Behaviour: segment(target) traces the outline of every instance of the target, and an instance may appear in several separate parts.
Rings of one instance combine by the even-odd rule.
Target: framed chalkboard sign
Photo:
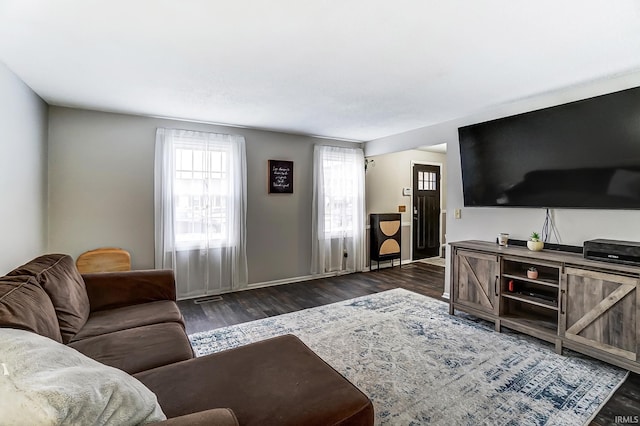
[[[293,194],[293,161],[272,160],[268,160],[268,192],[271,194]]]

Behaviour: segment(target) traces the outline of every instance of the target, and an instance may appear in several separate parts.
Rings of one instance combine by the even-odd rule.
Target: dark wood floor
[[[444,287],[444,268],[422,263],[413,263],[402,267],[388,268],[373,272],[353,274],[330,278],[231,293],[222,295],[220,300],[203,304],[195,304],[192,300],[180,301],[179,306],[185,318],[187,333],[193,333],[264,318],[349,299],[395,288],[404,288],[434,298],[441,299]],[[621,386],[598,414],[591,424],[599,426],[622,424],[630,424],[629,420],[640,419],[640,407],[640,375],[631,374],[625,383]]]
[[[222,295],[222,300],[199,305],[190,300],[178,302],[186,322],[187,333],[193,333],[264,318],[336,302],[400,287],[431,297],[440,299],[444,288],[444,268],[421,263],[413,263],[406,266],[382,269],[375,272],[351,274],[328,278],[230,293]]]

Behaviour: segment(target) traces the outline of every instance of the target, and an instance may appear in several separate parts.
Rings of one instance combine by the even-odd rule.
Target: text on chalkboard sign
[[[268,160],[268,181],[269,185],[268,190],[269,193],[274,193],[293,194],[293,161],[273,160]]]

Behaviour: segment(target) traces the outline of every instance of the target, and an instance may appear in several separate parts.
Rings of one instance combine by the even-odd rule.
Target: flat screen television
[[[640,209],[640,87],[459,128],[459,136],[464,197],[464,206],[486,206],[615,209]]]

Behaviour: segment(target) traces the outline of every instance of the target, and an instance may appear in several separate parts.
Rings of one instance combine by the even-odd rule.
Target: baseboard
[[[441,297],[445,299],[450,299],[450,294],[448,292],[444,292]]]
[[[307,281],[324,278],[332,277],[354,273],[356,272],[348,271],[339,271],[337,272],[332,272],[321,274],[310,275],[288,278],[277,280],[267,281],[249,284],[246,288],[241,290],[246,290],[273,286],[294,283]]]
[[[190,300],[205,297],[222,295],[242,291],[250,290],[267,287],[301,282],[343,275],[354,273],[354,272],[341,271],[339,272],[332,272],[328,273],[295,277],[277,280],[267,281],[249,284],[245,288],[239,289],[232,289],[206,295],[193,296],[184,298],[180,298],[177,300]]]
[[[331,272],[322,274],[308,275],[282,279],[248,284],[246,288],[229,290],[213,294],[216,295],[221,295],[229,293],[267,287],[308,281],[318,279],[333,277],[355,273],[350,271],[340,271],[336,272]],[[391,261],[380,262],[380,269],[388,268],[391,267]],[[415,261],[408,259],[403,259],[400,264],[405,265],[413,263]],[[206,296],[200,295],[201,296],[196,296],[179,299],[180,300],[184,300],[195,299]],[[370,267],[364,267],[362,272],[369,272],[371,271]],[[394,266],[398,265],[395,261]],[[377,269],[376,267],[373,271]]]
[[[353,272],[349,271],[340,271],[336,272],[332,272],[321,274],[309,275],[276,280],[262,282],[249,284],[246,288],[238,290],[232,290],[235,291],[240,291],[286,284],[308,281],[317,279],[326,278],[350,274],[360,271]],[[380,269],[391,267],[391,261],[380,262]],[[404,265],[412,263],[415,261],[408,259],[403,259],[400,264]],[[361,272],[369,272],[371,267],[365,266]],[[398,265],[395,261],[394,266]]]

